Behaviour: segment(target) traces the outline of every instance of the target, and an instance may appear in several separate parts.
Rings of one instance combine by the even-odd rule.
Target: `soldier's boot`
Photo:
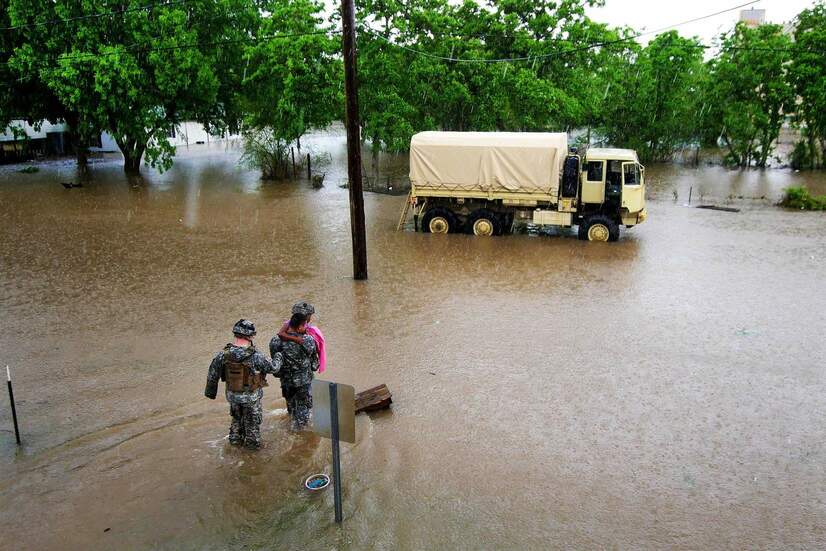
[[[231,405],[231,410],[232,420],[229,431],[229,440],[230,444],[238,446],[242,445],[244,442],[244,429],[242,421],[242,413],[239,411],[241,406]]]

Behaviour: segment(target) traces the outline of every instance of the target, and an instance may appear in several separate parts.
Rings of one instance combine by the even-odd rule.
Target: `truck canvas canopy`
[[[432,189],[489,193],[501,192],[543,194],[556,197],[558,190],[562,163],[568,150],[566,133],[455,132],[442,132],[430,131],[416,134],[412,137],[410,155],[410,180],[417,192]]]

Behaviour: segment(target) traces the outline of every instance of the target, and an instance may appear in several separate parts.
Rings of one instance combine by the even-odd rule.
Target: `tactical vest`
[[[267,385],[264,373],[255,372],[253,368],[253,354],[249,355],[242,361],[238,361],[233,359],[229,349],[225,349],[223,358],[224,376],[228,390],[234,392],[253,392]]]

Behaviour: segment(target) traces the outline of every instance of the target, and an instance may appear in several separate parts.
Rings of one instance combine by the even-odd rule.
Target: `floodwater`
[[[217,143],[181,151],[172,170],[162,175],[145,168],[143,181],[127,181],[116,161],[96,163],[83,188],[66,190],[59,182],[79,180],[71,163],[47,163],[37,175],[0,168],[0,363],[12,366],[24,446],[16,450],[5,391],[0,398],[0,528],[3,549],[348,549],[822,549],[826,543],[826,340],[826,214],[788,211],[772,206],[787,185],[802,184],[826,194],[826,175],[785,170],[734,172],[716,167],[649,166],[649,221],[625,233],[619,243],[582,243],[570,234],[483,239],[460,235],[440,236],[394,231],[404,197],[373,194],[365,196],[370,281],[352,281],[347,191],[336,185],[345,175],[342,137],[326,135],[307,142],[332,153],[325,189],[313,190],[308,183],[266,183],[236,165],[238,154]],[[263,347],[298,298],[314,302],[329,344],[329,372],[324,376],[362,389],[385,382],[395,395],[392,411],[357,416],[358,443],[343,445],[344,525],[334,525],[331,492],[310,496],[300,487],[307,474],[330,470],[330,442],[305,434],[290,434],[278,385],[265,389],[264,449],[255,454],[227,446],[228,406],[202,397],[209,359],[228,341],[231,325],[242,316],[255,320]],[[685,207],[690,189],[692,200],[739,206],[739,214]]]

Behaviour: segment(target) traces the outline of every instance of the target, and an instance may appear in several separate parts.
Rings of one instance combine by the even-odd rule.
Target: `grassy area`
[[[39,168],[34,166],[28,166],[24,168],[17,171],[20,173],[27,174],[29,174],[35,173],[39,172]]]
[[[826,210],[826,195],[814,196],[810,194],[809,190],[804,187],[791,187],[785,190],[785,194],[780,204],[783,206],[803,210]]]

